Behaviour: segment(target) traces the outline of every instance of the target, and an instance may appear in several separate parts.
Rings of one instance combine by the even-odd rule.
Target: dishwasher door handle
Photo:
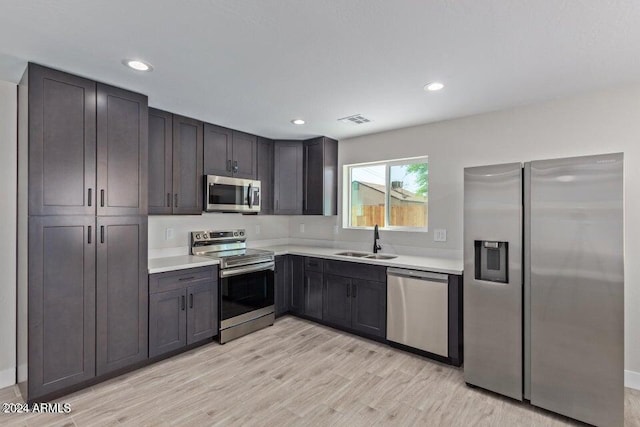
[[[448,275],[440,273],[436,273],[424,271],[402,269],[396,268],[387,268],[387,276],[394,276],[401,277],[412,278],[420,280],[421,279],[433,281],[444,282],[448,282]]]

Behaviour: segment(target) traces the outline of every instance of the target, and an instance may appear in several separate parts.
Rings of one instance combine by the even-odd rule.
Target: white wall
[[[0,255],[0,318],[0,388],[14,383],[16,368],[16,230],[17,154],[17,86],[13,83],[0,81]]]
[[[340,141],[339,148],[339,163],[345,164],[424,155],[428,155],[430,164],[429,229],[444,228],[448,230],[448,243],[434,243],[432,233],[408,235],[401,232],[385,232],[381,234],[382,243],[394,245],[416,245],[426,250],[433,248],[447,248],[460,251],[462,247],[463,211],[463,168],[467,166],[624,151],[625,159],[625,335],[626,339],[625,364],[627,370],[640,372],[640,275],[640,219],[640,109],[640,84],[625,87],[465,118],[397,130]],[[333,225],[342,223],[336,218],[293,217],[290,226],[291,238],[321,238],[327,236],[336,241],[358,241],[368,245],[372,236],[370,231],[354,230],[340,230],[339,235],[333,235]],[[627,381],[636,381],[636,386],[640,388],[640,374],[627,373]],[[305,223],[305,233],[298,232],[301,221]]]

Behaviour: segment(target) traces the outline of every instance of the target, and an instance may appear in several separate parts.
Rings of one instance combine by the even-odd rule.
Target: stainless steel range
[[[274,300],[274,272],[275,268],[274,253],[270,251],[246,248],[246,232],[242,229],[218,231],[199,231],[191,233],[191,254],[220,259],[219,281],[220,287],[220,329],[219,338],[221,344],[273,324],[275,319]]]

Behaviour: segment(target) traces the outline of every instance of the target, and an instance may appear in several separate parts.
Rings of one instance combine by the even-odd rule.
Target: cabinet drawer
[[[379,266],[368,264],[344,261],[324,260],[324,272],[327,274],[331,274],[339,276],[385,283],[386,283],[386,267]]]
[[[306,257],[305,258],[305,271],[310,271],[323,272],[323,260],[318,258]]]
[[[153,274],[149,276],[149,293],[153,294],[154,293],[184,288],[195,283],[206,281],[217,281],[217,266],[208,266],[184,270],[180,270],[172,272]]]

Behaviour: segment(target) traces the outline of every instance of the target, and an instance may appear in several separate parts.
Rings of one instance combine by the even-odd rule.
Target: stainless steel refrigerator
[[[531,404],[597,426],[622,426],[624,418],[624,297],[623,240],[623,153],[466,168],[464,172],[464,376],[467,383],[520,400],[530,400]]]

